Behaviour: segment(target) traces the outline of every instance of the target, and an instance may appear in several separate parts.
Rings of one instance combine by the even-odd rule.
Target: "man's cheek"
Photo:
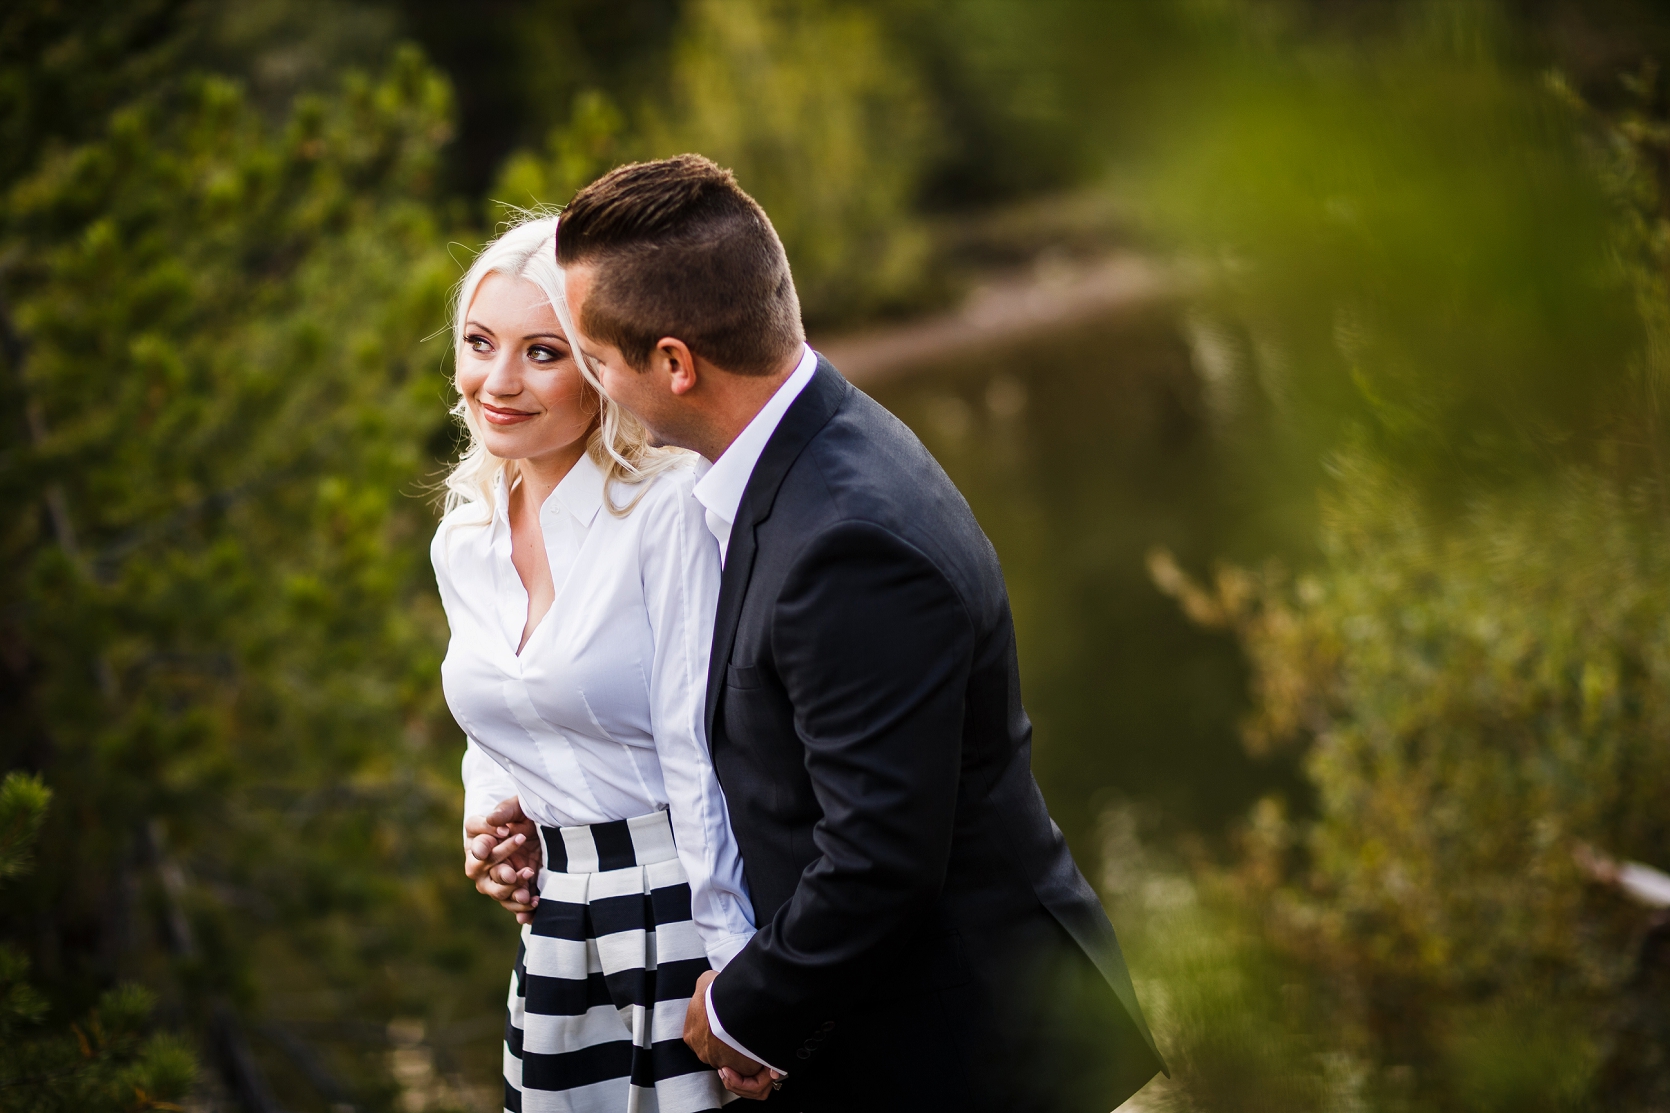
[[[604,390],[610,397],[618,402],[622,400],[619,390],[619,378],[618,373],[610,364],[600,363],[600,381]]]

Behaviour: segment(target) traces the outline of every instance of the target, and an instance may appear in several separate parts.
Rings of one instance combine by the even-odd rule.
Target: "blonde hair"
[[[636,505],[643,492],[621,507],[607,494],[612,481],[635,485],[689,457],[684,450],[653,447],[641,422],[606,396],[599,379],[577,347],[573,318],[566,303],[562,272],[555,259],[555,236],[559,217],[534,215],[514,226],[483,248],[457,287],[452,321],[455,361],[462,350],[465,319],[481,282],[491,273],[531,282],[545,293],[557,313],[577,367],[600,402],[601,419],[588,440],[587,453],[604,473],[604,503],[611,513],[623,517]],[[469,444],[445,480],[447,514],[461,506],[478,503],[485,510],[484,521],[492,520],[495,483],[503,475],[507,492],[517,477],[517,461],[497,457],[488,452],[476,420],[461,392],[450,413],[461,422],[469,434]]]

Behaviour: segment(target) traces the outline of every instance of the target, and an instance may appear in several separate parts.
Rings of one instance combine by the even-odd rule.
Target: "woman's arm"
[[[473,817],[483,817],[494,810],[500,802],[518,795],[518,789],[508,773],[482,749],[474,739],[467,737],[467,746],[461,764],[461,773],[465,791],[464,808],[466,845],[470,842],[469,820]]]
[[[465,872],[478,891],[500,903],[522,923],[531,923],[533,909],[538,903],[537,876],[542,863],[542,848],[533,823],[524,815],[515,785],[504,771],[469,738],[462,768],[466,797],[464,826]]]
[[[711,966],[722,969],[754,933],[753,912],[725,801],[713,767],[704,728],[707,673],[720,573],[717,543],[705,525],[702,506],[690,495],[686,476],[675,474],[661,480],[671,489],[647,500],[638,512],[646,514],[640,552],[643,587],[655,647],[649,685],[654,739],[668,796],[675,842],[692,891],[692,917],[703,939]]]
[[[537,901],[537,876],[543,852],[534,826],[522,812],[517,786],[507,772],[466,732],[467,748],[460,765],[465,794],[463,827],[464,871],[479,891],[497,901],[523,923],[530,923],[532,910]],[[455,612],[461,603],[452,577],[449,547],[453,523],[443,520],[431,544],[431,558],[437,584],[449,624],[456,629]]]

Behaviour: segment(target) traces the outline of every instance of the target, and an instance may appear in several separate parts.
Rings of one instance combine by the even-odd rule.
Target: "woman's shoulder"
[[[431,560],[438,571],[444,571],[457,544],[476,534],[491,523],[492,512],[482,501],[463,501],[446,511],[438,524],[431,543]]]
[[[489,525],[493,517],[493,511],[489,504],[478,500],[461,501],[445,511],[437,527],[435,535],[437,540],[446,537],[456,531],[480,529]]]
[[[692,492],[700,477],[698,468],[699,458],[692,453],[682,453],[646,478],[635,483],[617,480],[609,484],[609,493],[616,506],[632,506],[626,516],[662,517],[669,512],[688,509],[685,504],[694,502]]]

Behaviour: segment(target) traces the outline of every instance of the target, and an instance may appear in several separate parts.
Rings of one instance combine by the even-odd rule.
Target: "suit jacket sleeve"
[[[846,521],[812,540],[785,580],[771,619],[771,662],[791,704],[812,787],[823,814],[812,835],[818,856],[803,872],[793,897],[726,968],[713,986],[713,1006],[728,1033],[744,1046],[792,1070],[795,1050],[848,1001],[891,973],[903,934],[942,889],[951,846],[960,764],[965,691],[975,645],[973,623],[953,586],[925,554],[879,525]]]

